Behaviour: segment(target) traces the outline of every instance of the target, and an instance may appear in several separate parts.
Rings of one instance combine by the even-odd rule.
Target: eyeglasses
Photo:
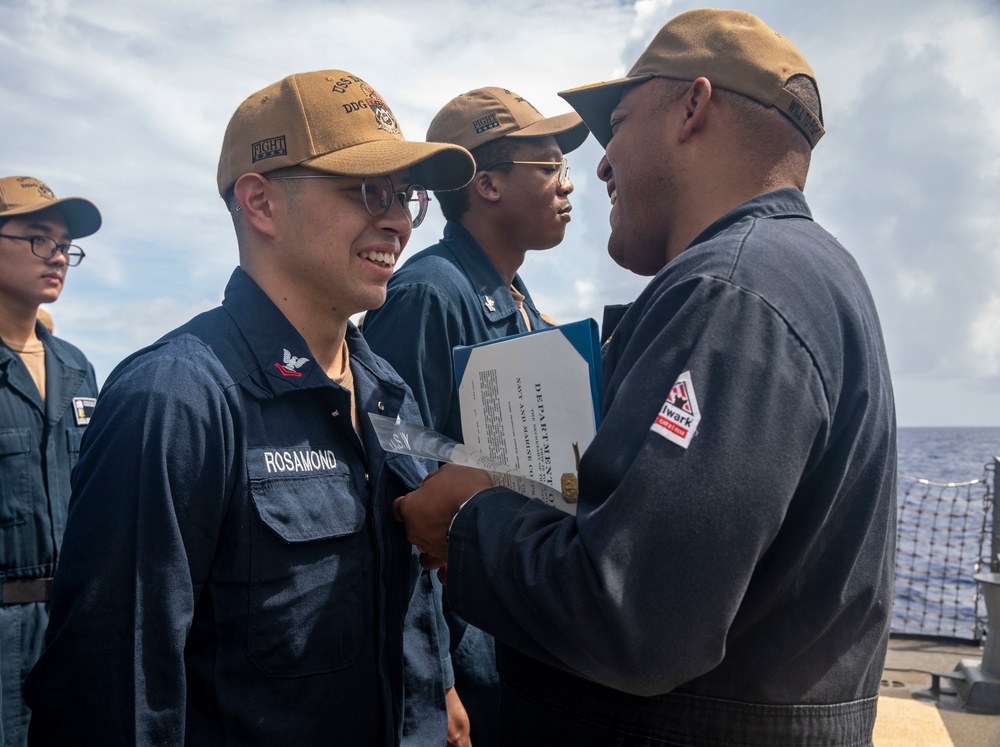
[[[60,244],[50,237],[44,236],[36,236],[26,237],[0,234],[0,238],[25,241],[30,242],[32,254],[44,260],[51,260],[60,251],[64,256],[69,267],[78,266],[85,257],[85,252],[79,246],[71,244]]]
[[[533,165],[550,167],[551,173],[555,173],[558,168],[558,175],[557,179],[559,184],[564,184],[569,180],[570,168],[568,160],[564,158],[560,161],[531,161],[509,160],[499,161],[492,164],[479,170],[490,170],[499,165],[507,164],[522,165]]]
[[[425,188],[419,185],[410,185],[400,192],[396,192],[389,176],[363,177],[359,186],[361,192],[364,206],[369,215],[376,218],[384,215],[391,209],[394,198],[398,198],[413,228],[419,227],[425,217],[430,199]],[[271,180],[293,180],[339,178],[358,178],[345,175],[323,174],[313,175],[296,175],[267,177]]]

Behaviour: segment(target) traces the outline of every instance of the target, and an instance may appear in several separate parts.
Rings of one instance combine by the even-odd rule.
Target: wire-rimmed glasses
[[[478,170],[490,170],[499,165],[508,164],[546,166],[551,168],[554,174],[558,167],[558,174],[557,179],[559,184],[564,184],[569,180],[570,168],[568,160],[564,158],[560,161],[534,161],[508,160],[498,161]]]
[[[25,241],[29,242],[31,251],[35,256],[47,261],[55,257],[56,253],[61,252],[64,256],[68,266],[74,267],[79,265],[86,255],[82,248],[73,244],[61,244],[50,237],[38,235],[29,237],[0,234],[0,238]]]
[[[394,199],[398,198],[411,223],[412,228],[418,227],[425,217],[430,199],[424,186],[412,184],[407,186],[404,191],[396,191],[388,175],[363,177],[359,186],[363,199],[364,206],[369,215],[376,218],[384,215],[391,209]],[[346,175],[324,174],[273,176],[267,178],[271,180],[293,180],[339,178],[359,178]]]

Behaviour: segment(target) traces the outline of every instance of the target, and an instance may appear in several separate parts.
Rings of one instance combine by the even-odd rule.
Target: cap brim
[[[611,138],[610,115],[621,99],[625,87],[646,81],[653,77],[652,75],[644,75],[585,85],[557,93],[573,107],[601,145],[606,148]]]
[[[510,138],[554,136],[563,154],[569,153],[582,145],[589,133],[589,129],[587,125],[576,112],[569,112],[554,117],[542,119],[520,130],[505,134]]]
[[[457,145],[396,140],[377,140],[349,147],[302,162],[302,166],[331,173],[359,176],[374,176],[409,169],[411,181],[428,189],[444,191],[458,189],[466,185],[472,178],[475,172],[475,163],[468,151]]]
[[[66,222],[68,232],[73,239],[82,238],[93,234],[100,228],[102,221],[100,213],[96,206],[88,200],[78,197],[67,197],[23,206],[5,211],[0,215],[0,219],[6,219],[11,217],[28,215],[54,209],[62,214]]]

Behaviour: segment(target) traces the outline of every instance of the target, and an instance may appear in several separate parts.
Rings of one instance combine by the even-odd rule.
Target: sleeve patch
[[[651,430],[685,449],[689,446],[700,421],[700,411],[689,370],[678,377],[652,426]]]

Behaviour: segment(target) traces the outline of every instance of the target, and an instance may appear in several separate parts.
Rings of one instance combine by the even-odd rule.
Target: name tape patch
[[[332,445],[316,443],[298,445],[253,447],[247,448],[246,461],[247,475],[251,481],[274,479],[321,478],[332,478],[336,482],[349,474],[348,465],[339,458]]]
[[[292,450],[262,450],[263,464],[267,474],[291,472],[313,472],[322,471],[329,472],[337,469],[337,460],[333,451],[329,449],[315,450],[296,449]]]
[[[650,429],[685,449],[688,448],[700,422],[700,412],[690,372],[690,370],[680,374]]]

